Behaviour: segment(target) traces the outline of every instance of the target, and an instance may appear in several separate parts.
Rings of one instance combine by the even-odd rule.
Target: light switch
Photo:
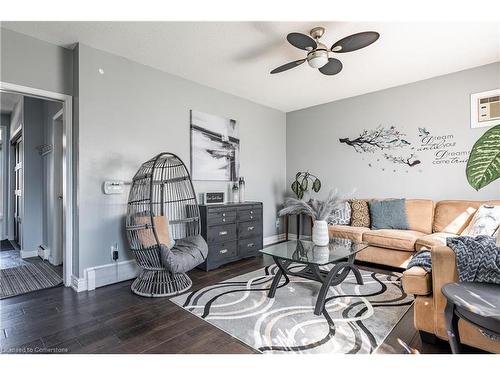
[[[123,194],[124,189],[123,186],[124,185],[123,181],[119,181],[116,180],[112,181],[105,181],[104,184],[104,193],[109,195],[112,194]]]

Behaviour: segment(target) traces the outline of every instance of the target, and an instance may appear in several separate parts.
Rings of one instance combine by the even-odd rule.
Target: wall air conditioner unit
[[[486,127],[500,124],[500,89],[496,89],[480,93],[471,94],[471,128]]]

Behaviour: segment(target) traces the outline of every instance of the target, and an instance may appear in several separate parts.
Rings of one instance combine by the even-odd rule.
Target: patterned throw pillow
[[[351,220],[351,208],[350,204],[347,201],[342,204],[340,208],[334,210],[331,214],[328,219],[328,223],[334,225],[349,225]]]
[[[354,199],[350,200],[351,210],[351,226],[356,227],[370,227],[370,217],[368,203],[366,200]]]
[[[470,236],[474,237],[479,235],[483,235],[494,236],[499,227],[500,223],[500,206],[485,205],[481,205],[474,215],[469,225],[462,231],[461,236]]]

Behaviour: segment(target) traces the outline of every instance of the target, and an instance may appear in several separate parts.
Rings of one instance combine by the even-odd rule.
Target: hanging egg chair
[[[207,244],[200,234],[200,214],[189,172],[182,160],[172,153],[162,153],[142,164],[133,178],[128,200],[126,223],[126,231],[129,245],[141,270],[140,274],[131,286],[132,291],[139,295],[149,297],[162,297],[175,295],[184,292],[192,286],[192,282],[186,273],[205,260],[208,252]]]

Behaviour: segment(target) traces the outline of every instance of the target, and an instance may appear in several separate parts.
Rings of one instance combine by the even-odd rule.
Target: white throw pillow
[[[481,205],[476,212],[468,226],[464,230],[461,234],[463,236],[473,236],[484,235],[493,236],[499,227],[500,223],[500,206],[485,205]]]

